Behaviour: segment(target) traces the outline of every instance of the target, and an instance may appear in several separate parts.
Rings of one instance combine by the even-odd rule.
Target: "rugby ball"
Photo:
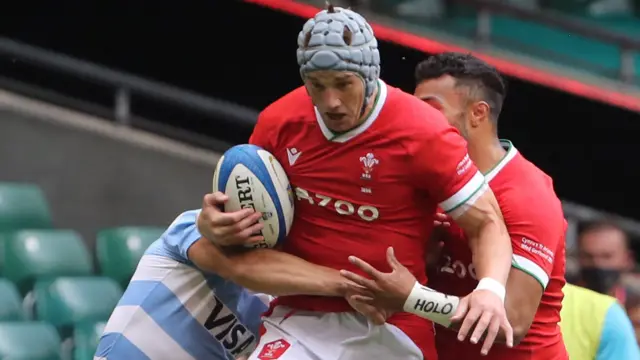
[[[264,225],[262,232],[264,239],[261,243],[251,246],[259,248],[272,248],[284,241],[292,225],[294,213],[294,203],[292,190],[286,174],[283,168],[276,158],[269,152],[255,145],[245,144],[235,146],[226,151],[217,164],[213,180],[213,192],[220,191],[230,198],[224,206],[224,212],[232,212],[247,208],[252,208],[263,214],[261,221]]]

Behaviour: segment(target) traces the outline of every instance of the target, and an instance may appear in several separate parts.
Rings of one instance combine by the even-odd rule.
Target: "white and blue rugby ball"
[[[224,212],[232,212],[247,208],[252,208],[263,214],[261,221],[264,225],[262,232],[264,240],[260,243],[251,247],[266,248],[271,248],[282,243],[285,239],[292,225],[294,214],[294,203],[292,190],[286,174],[283,168],[276,158],[269,152],[255,145],[244,144],[235,146],[226,151],[217,164],[213,180],[213,192],[219,191],[230,197],[224,208]]]

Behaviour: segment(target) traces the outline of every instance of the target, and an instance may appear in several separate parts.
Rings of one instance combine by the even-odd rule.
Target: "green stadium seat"
[[[15,283],[23,296],[31,289],[35,280],[41,278],[61,276],[77,276],[88,275],[92,273],[92,264],[90,256],[79,234],[70,230],[24,230],[5,234],[4,246],[5,254],[5,262],[3,272],[4,277]]]
[[[399,16],[407,18],[419,18],[423,19],[434,18],[438,18],[444,15],[446,8],[446,6],[443,1],[437,0],[424,1],[422,0],[413,0],[400,3],[397,0],[395,10],[398,15]]]
[[[633,12],[633,4],[631,0],[592,0],[588,1],[580,0],[550,0],[546,2],[545,7],[576,16],[585,17],[601,18],[614,17],[627,17]]]
[[[73,343],[74,341],[74,351],[73,360],[92,360],[98,346],[99,340],[105,328],[106,322],[86,322],[76,326],[74,330]]]
[[[40,320],[48,322],[60,329],[72,327],[77,324],[107,320],[122,295],[122,290],[119,284],[112,279],[104,277],[61,277],[59,278],[39,281],[35,284],[34,292],[36,311],[36,317]]]
[[[39,229],[52,227],[52,221],[47,202],[42,191],[38,186],[29,184],[9,183],[0,183],[0,231],[7,231],[21,229]]]
[[[2,276],[4,268],[4,254],[5,242],[6,234],[2,232],[0,232],[0,276]]]
[[[52,325],[40,322],[8,322],[6,323],[0,323],[0,359],[7,360],[61,360],[61,340],[56,330]]]
[[[5,279],[0,279],[0,322],[13,321],[22,321],[26,319],[22,308],[22,300],[18,291],[14,284]]]
[[[396,13],[398,6],[404,3],[411,2],[411,0],[371,0],[369,4],[371,10],[378,13],[391,14]]]
[[[566,31],[560,28],[533,21],[520,20],[506,15],[492,14],[490,22],[491,45],[544,60],[594,73],[603,76],[617,78],[620,70],[621,52],[618,46]],[[640,21],[629,9],[629,0],[596,0],[592,1],[576,0],[553,0],[544,2],[532,0],[504,0],[509,3],[524,8],[535,9],[536,3],[578,19],[589,26],[604,28],[635,38],[640,37]],[[478,17],[474,6],[454,2],[447,7],[447,15],[441,19],[427,23],[423,21],[418,25],[437,29],[459,37],[474,38],[478,25]],[[635,52],[634,67],[640,69],[640,52]],[[635,83],[640,85],[640,75],[636,74]],[[639,4],[640,0],[634,0]]]
[[[505,2],[510,5],[512,5],[521,8],[531,10],[539,10],[540,8],[539,0],[506,0]]]
[[[98,264],[102,275],[107,276],[115,280],[120,284],[124,286],[127,284],[134,272],[140,259],[147,248],[163,234],[164,228],[148,227],[122,227],[120,228],[106,229],[99,232],[96,242],[96,248]]]
[[[616,45],[600,42],[590,38],[568,33],[556,28],[533,22],[519,20],[505,16],[496,15],[491,17],[491,24],[492,44],[533,56],[553,59],[556,63],[583,69],[607,76],[616,77],[619,70],[620,60],[620,51]],[[477,18],[464,15],[452,17],[441,25],[441,29],[445,29],[451,33],[463,36],[472,36],[477,26]],[[637,21],[633,25],[628,22],[622,22],[619,29],[629,35],[640,36],[640,27]],[[634,60],[636,67],[640,66],[640,55],[636,55]],[[640,76],[636,76],[636,81],[640,81]],[[597,20],[599,24],[605,20]]]

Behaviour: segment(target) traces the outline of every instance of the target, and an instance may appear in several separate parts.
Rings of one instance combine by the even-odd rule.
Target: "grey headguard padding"
[[[323,10],[307,21],[298,36],[298,42],[297,59],[300,66],[300,72],[303,79],[307,72],[319,70],[336,70],[351,71],[361,75],[365,82],[367,101],[375,90],[380,72],[380,59],[377,41],[370,26],[364,18],[356,12],[338,7],[331,7],[332,10]],[[343,34],[345,27],[351,31],[351,44],[344,43]],[[308,33],[312,33],[307,44],[304,44]]]

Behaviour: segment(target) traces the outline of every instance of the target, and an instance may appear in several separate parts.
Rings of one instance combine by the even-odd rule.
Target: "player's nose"
[[[324,104],[329,111],[335,110],[339,108],[340,107],[342,103],[340,98],[336,92],[334,91],[325,91],[323,95],[323,100]]]

